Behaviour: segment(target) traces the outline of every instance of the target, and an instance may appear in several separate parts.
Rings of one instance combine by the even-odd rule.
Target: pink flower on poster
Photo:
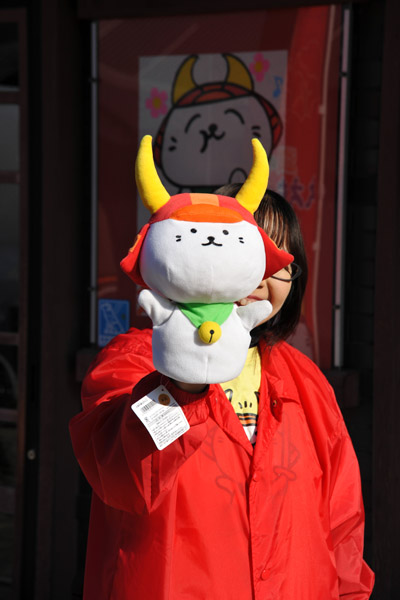
[[[265,73],[269,70],[270,64],[269,60],[263,58],[262,54],[263,53],[259,52],[254,55],[253,60],[249,67],[251,72],[255,76],[256,81],[260,82],[263,81]]]
[[[146,100],[146,108],[150,111],[152,118],[156,118],[160,115],[165,115],[167,111],[167,92],[158,90],[155,86],[151,91],[150,96]]]

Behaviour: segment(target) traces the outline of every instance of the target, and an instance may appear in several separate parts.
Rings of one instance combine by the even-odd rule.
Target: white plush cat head
[[[256,223],[253,216],[266,190],[268,179],[268,161],[264,150],[259,140],[253,140],[254,161],[252,169],[236,198],[212,194],[198,194],[184,193],[170,197],[160,181],[154,166],[150,136],[145,136],[141,143],[136,163],[136,180],[142,200],[152,213],[149,223],[143,227],[129,253],[121,263],[121,267],[136,283],[152,289],[165,297],[178,302],[197,303],[233,302],[250,294],[262,280],[291,263],[293,259],[291,255],[279,249]]]

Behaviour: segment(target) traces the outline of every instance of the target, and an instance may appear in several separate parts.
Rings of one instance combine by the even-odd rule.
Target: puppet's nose
[[[208,242],[207,243],[203,243],[202,246],[208,246],[212,245],[217,246],[222,246],[222,244],[215,241],[215,237],[213,236],[208,236],[207,238]]]

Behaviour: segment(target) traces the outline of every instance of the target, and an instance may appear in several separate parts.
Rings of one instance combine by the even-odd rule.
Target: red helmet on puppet
[[[266,153],[259,140],[253,138],[253,166],[245,182],[235,198],[214,194],[192,193],[186,193],[170,196],[161,182],[154,165],[152,150],[152,136],[145,136],[140,144],[135,171],[137,186],[144,205],[150,210],[151,214],[149,221],[141,230],[128,254],[121,262],[121,267],[135,283],[147,287],[147,283],[143,280],[140,268],[139,258],[143,243],[150,227],[155,223],[169,219],[183,221],[203,223],[233,223],[245,221],[256,227],[262,238],[265,249],[265,271],[263,275],[263,279],[272,275],[292,262],[293,256],[278,248],[275,244],[257,224],[253,216],[259,205],[267,188],[269,173],[269,167]]]

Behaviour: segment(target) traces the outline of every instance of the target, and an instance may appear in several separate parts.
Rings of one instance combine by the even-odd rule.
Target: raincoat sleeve
[[[200,394],[190,394],[182,391],[167,380],[162,381],[181,405],[190,426],[189,431],[162,451],[158,451],[147,431],[131,409],[132,403],[160,385],[162,376],[154,370],[147,346],[140,338],[138,344],[131,344],[127,347],[113,345],[103,350],[90,369],[83,383],[82,392],[83,411],[70,421],[70,432],[75,455],[90,485],[104,503],[120,510],[139,513],[156,509],[171,488],[181,467],[201,444],[206,435],[208,412],[206,400],[208,389]]]
[[[332,536],[337,567],[339,588],[339,597],[348,600],[367,600],[372,592],[374,581],[374,574],[363,559],[364,523],[364,511],[358,462],[349,436],[343,421],[340,420],[339,434],[333,444],[332,458],[332,483],[330,499],[330,516]]]

